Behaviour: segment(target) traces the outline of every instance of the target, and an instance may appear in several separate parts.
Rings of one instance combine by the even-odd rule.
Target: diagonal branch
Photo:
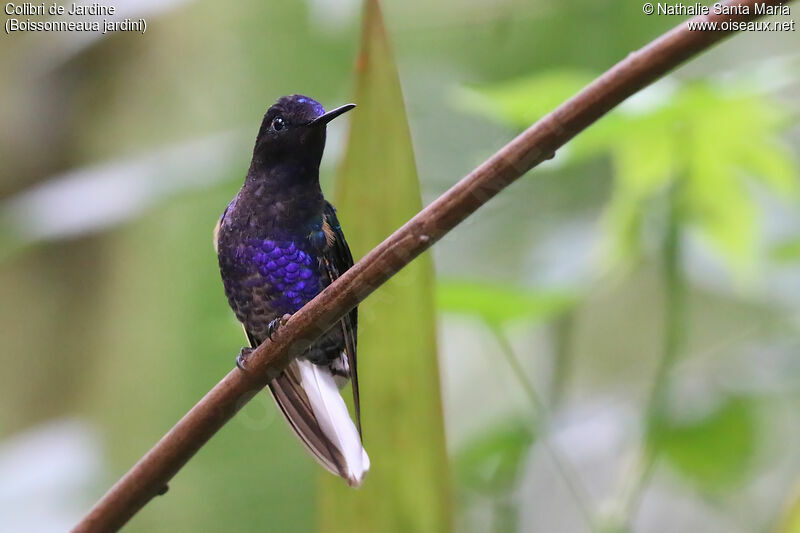
[[[273,341],[262,344],[249,356],[247,373],[234,369],[210,391],[135,465],[116,483],[75,527],[73,532],[105,532],[119,529],[158,493],[192,456],[246,403],[319,336],[373,291],[499,192],[536,165],[553,156],[557,149],[624,100],[691,57],[707,49],[728,35],[729,31],[690,31],[685,21],[643,48],[630,54],[576,95],[522,133],[405,224],[299,311],[276,334]],[[747,6],[748,14],[699,16],[691,20],[712,22],[745,21],[756,19],[755,5],[778,5],[780,1],[728,0],[727,5]]]

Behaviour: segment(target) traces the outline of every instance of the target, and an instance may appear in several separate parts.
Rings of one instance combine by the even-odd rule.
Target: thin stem
[[[662,246],[662,268],[664,284],[664,339],[662,351],[646,407],[644,425],[645,445],[633,475],[633,479],[622,515],[628,523],[633,520],[640,504],[643,494],[650,479],[660,452],[658,442],[649,438],[658,423],[658,419],[664,411],[666,402],[670,375],[677,359],[684,349],[686,338],[687,315],[686,300],[686,282],[682,268],[683,249],[681,239],[681,228],[682,220],[679,184],[669,192],[667,225]]]
[[[662,356],[655,376],[653,388],[648,402],[646,415],[648,427],[652,426],[663,409],[666,398],[669,374],[684,347],[686,339],[686,283],[682,268],[683,249],[681,239],[682,218],[679,191],[676,186],[669,195],[669,212],[663,248],[664,297],[665,301],[665,332]]]
[[[574,310],[571,309],[558,318],[553,327],[553,335],[555,340],[552,384],[549,395],[550,399],[550,408],[554,409],[558,407],[563,399],[564,394],[570,374],[573,362],[572,335],[575,317]]]
[[[588,492],[570,463],[550,440],[549,429],[549,413],[519,360],[504,331],[497,324],[490,324],[490,329],[501,348],[501,352],[521,387],[530,401],[538,421],[542,437],[541,441],[544,448],[550,457],[586,521],[592,531],[597,530]]]
[[[519,384],[534,407],[537,415],[542,418],[546,416],[546,409],[545,405],[530,379],[529,379],[510,342],[507,336],[500,326],[496,324],[490,324],[489,327],[498,344],[500,345],[502,355],[511,369]]]

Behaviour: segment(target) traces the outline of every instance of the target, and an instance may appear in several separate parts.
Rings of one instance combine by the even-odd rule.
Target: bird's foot
[[[235,361],[238,368],[243,371],[246,371],[246,361],[249,356],[252,352],[254,348],[248,347],[242,347],[238,355],[237,356]]]
[[[271,340],[276,331],[281,327],[285,325],[291,316],[290,314],[284,314],[283,316],[272,320],[268,325],[267,330],[267,337]],[[236,358],[236,365],[241,371],[246,371],[246,361],[254,350],[252,347],[242,347]]]
[[[291,316],[290,314],[284,314],[283,316],[272,320],[268,325],[268,337],[271,341],[273,336],[277,331],[280,327],[285,325]]]
[[[169,489],[169,488],[168,484],[165,484],[157,493],[158,496],[161,496],[167,493]]]

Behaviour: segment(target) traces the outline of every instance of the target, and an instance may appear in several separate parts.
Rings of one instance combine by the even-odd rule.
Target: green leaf
[[[663,416],[657,419],[649,437],[653,445],[663,452],[665,457],[674,468],[700,489],[710,493],[720,493],[737,486],[745,480],[756,448],[756,413],[752,400],[745,397],[735,396],[726,398],[710,412],[697,419],[688,421],[676,420]]]
[[[433,267],[430,254],[423,254],[373,293],[359,307],[358,353],[365,446],[371,458],[371,470],[359,491],[350,490],[341,480],[321,471],[319,529],[326,532],[446,532],[452,530],[450,474],[445,444],[437,358]],[[342,226],[355,258],[360,258],[421,209],[421,198],[410,134],[398,74],[376,0],[366,0],[361,48],[357,64],[355,102],[358,106],[351,114],[350,136],[337,184],[336,204]]]
[[[454,462],[457,476],[461,485],[469,489],[489,495],[502,495],[514,489],[521,476],[526,458],[535,438],[535,434],[530,421],[522,419],[506,420],[470,441],[457,452]]]
[[[748,278],[754,269],[759,229],[757,204],[745,178],[766,188],[778,196],[790,198],[796,194],[796,164],[778,142],[778,135],[785,122],[783,114],[773,102],[761,95],[734,88],[695,83],[686,86],[678,94],[672,107],[682,116],[681,121],[684,126],[683,156],[686,161],[686,173],[685,204],[689,206],[687,223],[696,229],[725,260],[730,268],[740,277]]]
[[[515,320],[545,321],[563,313],[575,304],[576,298],[574,293],[566,291],[543,291],[476,281],[463,281],[449,280],[437,284],[437,303],[440,310],[447,312],[476,315],[493,325]]]
[[[744,185],[731,170],[727,160],[718,157],[718,147],[708,139],[701,140],[702,132],[693,139],[694,149],[689,165],[689,174],[684,191],[684,204],[688,206],[689,219],[683,223],[691,223],[696,230],[727,262],[729,266],[738,274],[747,277],[753,269],[758,235],[757,228],[757,207],[753,198]]]

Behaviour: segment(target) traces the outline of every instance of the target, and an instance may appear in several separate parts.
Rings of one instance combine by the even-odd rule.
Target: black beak
[[[332,110],[310,121],[307,125],[324,125],[326,124],[335,118],[352,109],[356,107],[356,105],[351,103],[350,104],[346,104]]]

